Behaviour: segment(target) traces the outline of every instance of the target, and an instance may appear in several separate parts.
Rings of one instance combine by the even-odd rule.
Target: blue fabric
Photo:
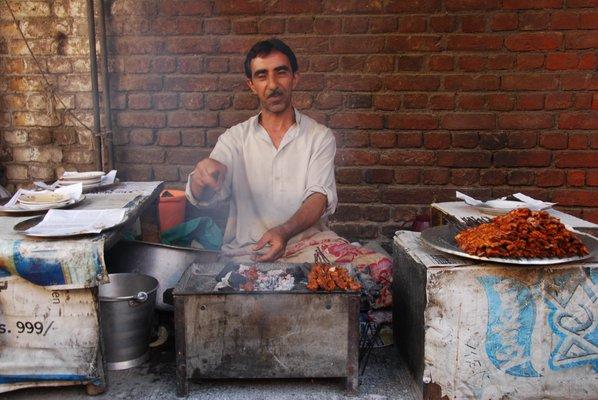
[[[222,244],[223,233],[220,227],[209,217],[200,217],[185,222],[175,226],[168,230],[162,233],[161,238],[162,243],[170,245],[189,246],[194,240],[200,243],[206,250],[219,250]]]

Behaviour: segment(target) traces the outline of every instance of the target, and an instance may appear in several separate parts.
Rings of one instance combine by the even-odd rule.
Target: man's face
[[[283,53],[277,51],[273,51],[265,56],[258,56],[251,61],[251,79],[247,79],[247,83],[252,92],[258,96],[262,108],[272,113],[277,114],[284,112],[291,106],[292,92],[298,81],[298,74],[293,74],[289,60]]]

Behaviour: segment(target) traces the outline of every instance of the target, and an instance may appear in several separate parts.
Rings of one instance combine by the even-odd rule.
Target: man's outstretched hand
[[[286,245],[289,239],[285,229],[279,226],[266,231],[259,241],[252,248],[253,251],[258,251],[263,248],[269,243],[271,249],[262,255],[257,257],[255,261],[264,262],[274,261],[283,256],[286,248]]]
[[[206,158],[198,162],[191,176],[191,189],[193,194],[196,199],[199,199],[203,193],[205,188],[210,188],[217,192],[221,188],[228,168],[223,164],[210,158]]]

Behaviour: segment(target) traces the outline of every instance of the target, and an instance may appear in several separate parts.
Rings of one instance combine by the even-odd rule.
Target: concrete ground
[[[217,400],[251,400],[255,399],[298,400],[320,400],[324,399],[337,400],[343,399],[360,400],[415,400],[420,398],[405,365],[393,347],[387,347],[373,350],[367,369],[361,378],[358,396],[351,397],[345,396],[343,383],[339,380],[251,380],[190,382],[188,399]],[[169,348],[163,350],[153,350],[151,360],[139,367],[121,371],[110,371],[108,375],[109,381],[109,388],[107,392],[93,398],[98,400],[129,399],[176,399],[176,383],[173,350]],[[23,400],[39,400],[56,399],[65,400],[87,398],[83,386],[55,388],[30,388],[0,395],[0,399]]]

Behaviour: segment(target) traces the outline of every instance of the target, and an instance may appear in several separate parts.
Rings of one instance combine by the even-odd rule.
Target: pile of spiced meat
[[[517,258],[559,258],[589,255],[587,247],[556,218],[552,217],[546,211],[532,211],[525,208],[513,210],[505,215],[493,218],[491,222],[467,229],[456,235],[455,239],[460,248],[468,254],[484,257]]]

